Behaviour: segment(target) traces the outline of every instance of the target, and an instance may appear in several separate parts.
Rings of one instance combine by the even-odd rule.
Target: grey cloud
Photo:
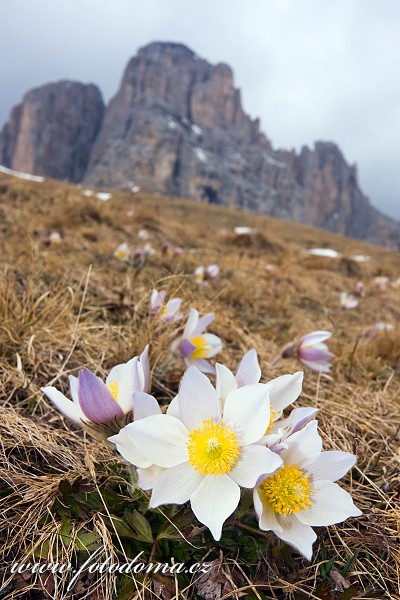
[[[116,92],[125,65],[138,48],[154,40],[181,41],[212,62],[225,62],[233,66],[237,86],[241,88],[244,106],[251,115],[260,117],[264,131],[276,147],[299,148],[318,139],[337,141],[349,162],[357,162],[362,188],[376,206],[400,219],[400,170],[398,166],[400,121],[400,35],[400,2],[396,0],[225,0],[146,0],[57,0],[1,0],[2,33],[0,40],[0,124],[5,122],[12,106],[19,102],[27,90],[51,81],[67,78],[98,84],[107,100]]]

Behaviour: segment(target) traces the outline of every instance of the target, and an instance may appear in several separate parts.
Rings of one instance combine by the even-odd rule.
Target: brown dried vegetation
[[[399,254],[304,226],[178,200],[117,191],[109,202],[83,197],[79,188],[49,181],[38,185],[0,176],[5,188],[0,197],[1,230],[0,315],[0,502],[0,561],[4,565],[0,587],[1,598],[197,598],[366,598],[399,599],[400,383],[400,290],[374,290],[371,278],[377,274],[399,277]],[[218,359],[234,370],[244,352],[254,346],[258,351],[265,380],[299,368],[291,361],[269,366],[286,342],[318,328],[333,331],[329,346],[337,357],[329,377],[307,372],[299,405],[316,405],[320,410],[318,419],[326,448],[355,452],[360,460],[343,483],[365,514],[334,527],[320,528],[312,565],[275,541],[250,572],[235,551],[221,550],[211,577],[194,576],[189,586],[180,590],[176,577],[138,579],[134,593],[117,589],[115,575],[82,579],[71,594],[65,592],[64,580],[42,574],[31,578],[9,574],[11,564],[22,557],[50,561],[69,561],[79,544],[90,544],[89,531],[101,542],[101,556],[121,559],[120,550],[113,546],[107,524],[107,503],[80,521],[72,515],[66,533],[66,520],[55,520],[50,509],[66,485],[84,493],[86,486],[98,490],[100,499],[109,484],[125,486],[125,467],[113,449],[90,439],[63,419],[42,396],[40,386],[52,384],[68,394],[67,376],[85,366],[102,376],[114,365],[140,353],[146,343],[150,343],[153,393],[165,404],[175,393],[184,366],[170,354],[170,345],[181,329],[180,324],[167,327],[148,317],[148,301],[153,286],[183,298],[185,310],[192,304],[203,314],[211,309],[217,316],[209,330],[223,338],[225,348]],[[144,245],[136,233],[146,227],[157,253],[142,263],[124,264],[112,257],[115,247],[126,240],[132,248]],[[368,292],[354,311],[339,309],[339,292],[352,291],[357,278],[364,280]],[[221,278],[199,288],[192,277],[196,265],[219,263]],[[303,255],[302,248],[331,246],[346,256],[341,261]],[[364,334],[377,321],[392,322],[396,328],[374,340]],[[181,256],[163,255],[160,248],[165,240],[186,250]],[[236,237],[231,230],[239,224],[257,228],[255,237]],[[63,237],[61,245],[44,246],[41,239],[56,229]],[[370,254],[371,262],[354,263],[351,254]]]

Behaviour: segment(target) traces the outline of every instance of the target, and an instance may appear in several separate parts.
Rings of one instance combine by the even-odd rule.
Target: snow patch
[[[307,255],[320,256],[322,257],[337,258],[341,256],[340,253],[332,249],[326,248],[312,248],[314,249],[304,250],[303,249],[303,253]]]
[[[356,254],[358,255],[353,255],[350,257],[353,261],[358,262],[367,262],[371,260],[371,257],[367,255],[360,255]]]
[[[45,178],[41,176],[37,176],[23,172],[15,171],[4,166],[0,165],[0,172],[22,179],[30,181],[39,182],[44,182]]]
[[[284,167],[286,166],[285,163],[284,163],[273,158],[268,155],[269,154],[264,153],[263,156],[265,160],[267,163],[277,167]]]
[[[206,162],[207,160],[206,154],[205,153],[202,148],[198,147],[196,147],[195,149],[194,147],[194,152],[197,158],[202,162]]]
[[[108,201],[111,197],[112,199],[112,195],[111,193],[103,192],[99,192],[97,193],[96,194],[96,198],[97,198],[103,201]]]
[[[168,115],[167,119],[168,127],[172,129],[174,129],[178,126],[177,125],[172,115]]]
[[[94,195],[94,194],[93,190],[92,190],[87,189],[83,191],[82,194],[83,195],[87,197],[90,197]]]
[[[250,227],[246,226],[238,226],[234,227],[234,233],[238,235],[245,235],[252,234],[254,231],[254,229]]]
[[[201,135],[202,131],[202,129],[196,125],[194,124],[192,124],[191,128],[193,133],[197,136]]]

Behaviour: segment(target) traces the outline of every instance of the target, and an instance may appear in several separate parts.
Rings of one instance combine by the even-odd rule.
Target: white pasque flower
[[[275,452],[281,452],[285,447],[284,440],[292,433],[300,429],[315,416],[317,409],[305,407],[293,410],[287,419],[280,420],[284,409],[295,402],[298,398],[302,390],[303,372],[299,371],[294,374],[289,374],[278,377],[270,381],[271,389],[269,396],[270,410],[270,418],[269,425],[259,443],[267,446]],[[223,410],[226,398],[231,392],[244,386],[260,383],[261,371],[256,350],[252,349],[245,354],[235,375],[224,365],[216,363],[216,391],[221,403],[221,410]],[[167,413],[180,419],[179,394],[171,400]]]
[[[117,247],[114,252],[114,257],[122,261],[128,261],[130,257],[130,250],[128,245],[127,242],[124,242],[117,246]]]
[[[180,419],[170,414],[157,414],[131,423],[125,428],[141,456],[148,460],[148,465],[139,464],[137,457],[131,456],[133,464],[148,466],[155,465],[164,469],[154,480],[150,504],[152,508],[165,504],[182,504],[190,500],[192,509],[198,520],[208,527],[216,540],[220,540],[223,523],[236,510],[240,497],[240,487],[253,488],[261,474],[272,472],[282,464],[279,456],[258,443],[268,426],[270,417],[269,394],[273,385],[263,384],[248,385],[233,391],[226,397],[223,412],[219,397],[207,377],[194,367],[190,367],[183,376],[179,391],[179,403]]]
[[[271,448],[275,452],[281,452],[284,447],[284,440],[292,433],[303,427],[317,413],[316,409],[306,407],[293,410],[290,416],[284,420],[280,420],[285,408],[294,403],[298,398],[302,390],[303,372],[299,371],[293,374],[286,374],[273,379],[268,383],[273,384],[269,397],[270,405],[270,423],[263,437],[259,442]],[[227,395],[232,391],[245,385],[258,383],[261,377],[261,372],[256,351],[252,349],[245,354],[235,376],[226,366],[216,363],[216,389],[223,405]],[[179,401],[174,398],[170,405],[176,406]]]
[[[322,452],[322,441],[317,430],[317,421],[313,421],[286,439],[286,447],[280,455],[284,465],[274,473],[266,475],[260,478],[254,491],[254,506],[259,519],[260,529],[267,531],[271,530],[282,540],[291,545],[310,561],[312,556],[312,546],[317,537],[312,526],[325,526],[341,522],[349,517],[362,515],[361,511],[355,506],[349,493],[334,482],[344,476],[355,463],[357,457],[346,452],[334,451]]]
[[[149,313],[151,317],[158,316],[163,322],[167,324],[176,322],[182,318],[182,313],[179,313],[182,302],[182,298],[172,298],[165,303],[166,296],[166,292],[153,289],[150,299],[150,309]]]
[[[347,293],[348,292],[342,292],[340,296],[340,304],[341,308],[346,309],[350,309],[355,308],[358,306],[358,302],[352,295]]]
[[[216,387],[217,393],[224,405],[225,399],[230,392],[244,386],[259,383],[261,376],[261,371],[256,350],[252,349],[245,354],[238,368],[235,376],[228,368],[221,364],[216,363]],[[270,430],[276,421],[281,417],[283,410],[296,401],[302,390],[303,372],[299,371],[294,374],[289,374],[280,376],[270,381],[269,384],[273,384],[269,397],[271,409],[269,428]]]
[[[53,386],[42,387],[41,390],[57,408],[63,414],[73,422],[88,429],[94,436],[103,439],[112,433],[120,430],[127,422],[132,420],[133,407],[132,394],[136,391],[147,392],[149,388],[149,377],[148,346],[139,357],[135,357],[126,363],[117,365],[111,369],[105,383],[88,369],[81,369],[77,377],[69,375],[71,401]]]
[[[187,366],[194,365],[198,367],[198,369],[204,373],[214,374],[216,369],[209,363],[207,359],[212,357],[222,350],[222,341],[218,336],[204,332],[207,327],[215,318],[214,313],[208,313],[201,318],[198,312],[195,308],[191,307],[188,319],[186,323],[182,337],[176,342],[175,347],[184,360]]]
[[[121,429],[117,434],[108,438],[109,441],[115,444],[119,453],[129,462],[137,466],[138,484],[142,489],[147,490],[152,488],[156,478],[164,469],[154,464],[139,452],[135,443],[135,437],[132,433],[128,425]],[[134,422],[149,416],[162,414],[161,409],[156,399],[152,396],[143,392],[134,392],[132,397]]]

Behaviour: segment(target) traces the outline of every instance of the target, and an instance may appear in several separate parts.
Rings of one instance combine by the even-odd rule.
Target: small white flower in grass
[[[145,256],[152,256],[156,254],[156,251],[150,243],[145,243],[143,247],[143,251]]]
[[[362,281],[358,281],[355,285],[354,289],[354,293],[355,293],[361,297],[364,297],[366,292],[366,288],[364,283]]]
[[[200,266],[195,269],[194,274],[195,279],[196,283],[201,284],[203,283],[205,276],[205,270],[203,266]]]
[[[217,279],[220,273],[220,267],[216,264],[211,264],[206,267],[205,271],[205,275],[206,279]]]
[[[218,265],[214,264],[211,264],[205,267],[200,266],[195,269],[194,273],[195,279],[198,284],[202,284],[204,281],[209,280],[217,279],[220,273],[220,269]]]
[[[139,357],[135,357],[126,363],[117,365],[111,369],[105,383],[99,378],[86,368],[79,371],[78,377],[69,376],[70,390],[72,400],[70,400],[54,387],[50,386],[40,388],[43,392],[62,414],[75,423],[85,428],[96,438],[104,439],[111,434],[120,430],[127,422],[131,421],[133,412],[132,395],[134,391],[148,392],[149,382],[148,346]]]
[[[322,452],[322,442],[317,430],[317,422],[313,421],[286,439],[286,447],[280,455],[284,465],[274,473],[266,475],[260,478],[254,491],[254,504],[259,520],[260,529],[267,531],[271,530],[282,540],[288,543],[310,561],[312,556],[312,547],[317,536],[311,527],[331,525],[362,514],[354,504],[350,495],[334,482],[344,476],[355,463],[356,457],[349,453],[334,451]]]
[[[50,237],[49,235],[50,243],[54,245],[58,245],[61,244],[62,240],[60,233],[56,232],[51,232]]]
[[[190,500],[192,509],[199,521],[208,527],[216,540],[220,540],[223,523],[236,510],[240,497],[240,487],[253,488],[259,477],[265,472],[271,473],[282,464],[278,455],[258,444],[269,424],[270,414],[268,397],[272,386],[261,384],[245,386],[230,393],[227,397],[222,412],[220,399],[207,377],[194,367],[190,367],[183,376],[179,391],[179,401],[180,419],[168,414],[153,415],[130,424],[126,428],[130,433],[140,454],[152,464],[165,469],[154,481],[150,506],[155,507],[165,504],[182,504]]]
[[[138,235],[139,239],[145,241],[149,240],[150,236],[147,230],[145,229],[140,229],[137,235]]]
[[[193,365],[197,366],[199,370],[205,373],[215,374],[215,368],[207,361],[222,350],[222,341],[218,336],[204,332],[207,327],[214,319],[214,313],[208,313],[204,316],[200,318],[198,311],[192,307],[181,338],[173,345],[174,349],[178,351],[188,366]]]
[[[331,337],[331,332],[325,331],[314,331],[302,337],[298,340],[284,348],[280,356],[272,362],[273,364],[282,358],[295,358],[303,365],[313,371],[328,373],[331,367],[331,360],[335,357],[323,342]]]
[[[394,330],[394,325],[390,323],[384,322],[377,322],[369,329],[363,334],[373,340],[376,340],[383,337],[388,336],[390,332]]]
[[[393,289],[395,289],[399,290],[400,288],[400,277],[398,278],[397,279],[393,281],[391,285],[392,285]]]
[[[387,288],[388,283],[390,279],[386,276],[375,276],[373,280],[374,287],[384,292]]]
[[[130,250],[128,245],[127,242],[124,242],[118,246],[117,247],[114,252],[114,257],[122,261],[128,261],[130,257]]]
[[[150,299],[150,316],[153,317],[158,316],[165,324],[178,322],[182,317],[182,313],[179,312],[182,301],[180,298],[173,298],[166,302],[165,303],[166,292],[153,289]]]
[[[348,292],[342,292],[340,296],[340,304],[341,308],[346,309],[352,309],[357,307],[358,306],[358,302],[352,295],[347,293]]]

